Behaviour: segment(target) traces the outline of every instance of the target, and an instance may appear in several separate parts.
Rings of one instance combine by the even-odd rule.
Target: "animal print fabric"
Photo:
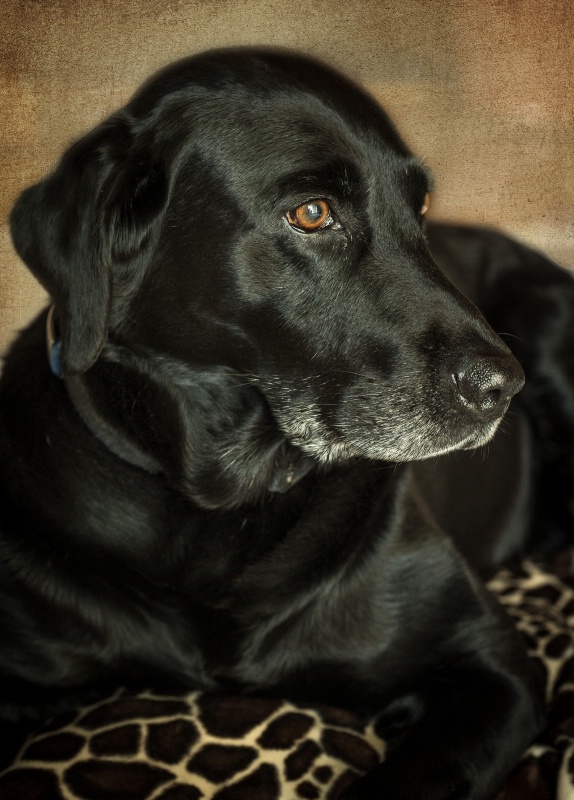
[[[303,707],[287,702],[249,697],[193,694],[178,696],[119,692],[114,696],[80,711],[75,717],[40,732],[25,745],[13,766],[0,775],[0,800],[335,800],[344,787],[384,757],[385,743],[376,734],[374,724],[364,725],[353,714],[337,708]],[[574,549],[561,552],[549,565],[526,561],[499,571],[489,584],[525,638],[545,688],[549,714],[547,726],[493,800],[574,800]]]
[[[353,714],[333,708],[300,708],[287,702],[234,696],[212,696],[195,693],[178,698],[141,693],[136,696],[120,695],[85,709],[66,725],[37,736],[25,747],[16,766],[0,776],[0,798],[19,800],[188,800],[213,797],[219,800],[255,800],[335,798],[356,776],[374,766],[383,754],[383,745],[371,726],[364,728]]]

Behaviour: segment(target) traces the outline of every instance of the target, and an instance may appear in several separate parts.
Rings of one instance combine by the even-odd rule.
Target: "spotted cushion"
[[[0,797],[23,799],[58,798],[90,800],[134,799],[191,800],[216,797],[220,800],[271,800],[275,798],[306,798],[334,797],[358,775],[373,767],[383,755],[383,743],[376,736],[372,726],[364,727],[352,713],[327,707],[303,708],[286,702],[237,696],[213,696],[196,693],[178,697],[153,694],[130,695],[120,691],[116,696],[85,709],[66,724],[36,736],[24,749],[16,765],[0,777]]]
[[[336,708],[299,706],[291,703],[250,697],[209,695],[198,693],[176,696],[142,693],[135,695],[122,691],[104,701],[83,709],[75,716],[38,734],[26,744],[13,766],[0,775],[0,800],[231,800],[327,800],[338,797],[342,789],[384,757],[385,744],[376,734],[373,724],[365,726],[353,714]],[[506,782],[495,800],[573,800],[574,790],[574,550],[566,550],[545,566],[528,560],[500,571],[489,584],[515,621],[545,682],[549,713],[548,726]]]

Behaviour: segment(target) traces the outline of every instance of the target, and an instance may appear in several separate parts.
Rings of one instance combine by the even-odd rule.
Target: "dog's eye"
[[[323,199],[317,199],[305,203],[287,212],[286,218],[289,224],[299,230],[307,232],[311,232],[328,227],[334,222],[328,202]]]
[[[420,209],[419,213],[421,217],[425,217],[424,216],[428,210],[430,203],[430,194],[427,192],[425,195],[423,203]]]

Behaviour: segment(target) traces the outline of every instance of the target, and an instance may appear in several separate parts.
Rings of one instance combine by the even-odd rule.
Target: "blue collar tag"
[[[49,360],[50,368],[52,372],[56,377],[60,378],[62,377],[61,370],[61,340],[57,339],[54,343],[50,353]]]
[[[61,339],[58,332],[55,317],[55,307],[53,304],[48,311],[46,323],[46,343],[48,360],[51,371],[56,377],[62,378],[61,365]]]

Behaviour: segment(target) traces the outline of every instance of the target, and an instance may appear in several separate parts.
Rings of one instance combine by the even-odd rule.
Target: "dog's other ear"
[[[150,156],[142,136],[133,134],[134,121],[126,112],[120,112],[74,144],[65,154],[53,174],[25,191],[16,203],[10,219],[13,242],[19,255],[53,298],[57,307],[62,341],[62,374],[67,376],[83,372],[94,363],[106,341],[114,281],[124,287],[131,279],[134,268],[141,268],[168,195],[168,182],[164,166]]]

